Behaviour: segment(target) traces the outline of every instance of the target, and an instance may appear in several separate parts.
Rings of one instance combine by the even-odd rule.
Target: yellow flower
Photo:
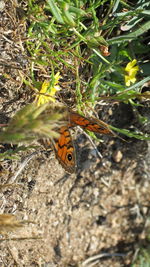
[[[126,65],[125,70],[127,74],[126,76],[125,74],[125,82],[126,86],[130,86],[130,83],[135,83],[136,81],[136,77],[135,77],[138,71],[139,71],[139,67],[137,66],[135,66],[137,62],[137,61],[135,58],[134,60],[130,62]]]
[[[45,80],[42,85],[41,88],[40,92],[39,90],[39,95],[37,95],[35,101],[37,102],[37,106],[43,105],[44,104],[50,101],[55,102],[55,96],[56,92],[60,90],[61,88],[57,85],[59,81],[60,75],[59,71],[58,73],[55,74],[52,81],[49,81]]]

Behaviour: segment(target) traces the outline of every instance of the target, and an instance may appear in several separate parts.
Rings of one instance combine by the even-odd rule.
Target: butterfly
[[[109,128],[109,125],[98,119],[94,118],[87,118],[75,112],[71,111],[69,111],[68,116],[68,123],[65,125],[60,127],[59,129],[59,133],[60,135],[58,139],[55,138],[52,143],[53,143],[53,147],[57,158],[60,163],[65,170],[69,173],[74,173],[76,169],[76,159],[75,150],[72,139],[70,131],[70,129],[76,126],[80,126],[83,130],[88,130],[95,133],[108,135],[115,136],[116,136],[114,132]]]

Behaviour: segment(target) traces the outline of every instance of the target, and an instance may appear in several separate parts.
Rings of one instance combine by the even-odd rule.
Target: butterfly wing
[[[71,173],[75,172],[76,164],[75,151],[72,140],[70,132],[68,126],[63,126],[59,129],[60,137],[57,139],[53,140],[53,144],[56,156],[59,161],[64,168],[67,172]]]
[[[68,173],[72,173],[75,172],[76,166],[75,148],[74,148],[69,128],[74,127],[78,125],[79,126],[85,130],[87,130],[91,131],[95,133],[104,134],[113,136],[117,135],[111,130],[107,124],[102,121],[95,118],[87,118],[77,113],[70,111],[69,114],[69,121],[68,125],[62,126],[57,130],[60,134],[59,138],[57,140],[56,138],[52,140],[53,147],[57,158],[61,164]]]
[[[107,124],[102,121],[95,118],[87,118],[79,114],[74,112],[70,112],[70,127],[73,127],[77,125],[84,129],[84,130],[88,130],[95,133],[103,134],[107,135],[116,136],[114,132],[110,129],[108,124]]]

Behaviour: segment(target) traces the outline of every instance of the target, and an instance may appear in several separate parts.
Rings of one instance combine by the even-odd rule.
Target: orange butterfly
[[[75,150],[69,129],[76,126],[79,126],[85,130],[88,130],[95,133],[103,134],[107,135],[116,136],[111,130],[107,124],[102,121],[95,118],[87,118],[77,113],[70,111],[68,117],[69,115],[69,120],[68,125],[66,125],[62,126],[59,130],[60,136],[58,139],[54,139],[53,141],[53,145],[55,152],[57,158],[61,164],[67,172],[71,173],[75,172],[76,167],[76,163]]]

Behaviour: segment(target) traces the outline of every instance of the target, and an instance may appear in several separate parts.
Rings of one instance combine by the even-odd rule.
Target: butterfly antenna
[[[10,181],[8,182],[14,183],[15,182],[17,178],[26,166],[30,160],[38,154],[38,152],[34,152],[32,153],[28,156],[24,158],[15,174],[7,180],[7,182]]]
[[[118,138],[123,141],[127,143],[130,143],[128,141],[121,137],[117,134],[115,133],[117,132],[114,132],[114,128],[112,125],[111,127],[113,130],[111,130],[112,132],[114,137]]]

